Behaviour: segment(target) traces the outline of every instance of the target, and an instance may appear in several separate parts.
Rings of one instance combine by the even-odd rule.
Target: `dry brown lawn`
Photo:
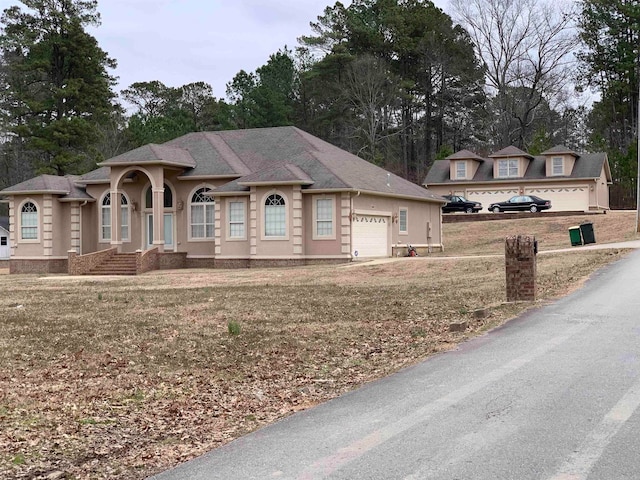
[[[535,218],[512,220],[518,216],[510,213],[504,214],[495,214],[497,218],[505,218],[505,220],[494,220],[482,222],[476,222],[448,223],[443,225],[443,233],[445,245],[445,255],[504,254],[504,238],[509,235],[523,234],[528,235],[534,235],[539,241],[540,251],[571,248],[568,229],[584,222],[592,222],[597,243],[600,244],[638,239],[635,232],[636,211],[611,211],[606,214],[567,216],[563,217],[545,217],[544,211]]]
[[[462,340],[500,324],[534,304],[505,304],[504,260],[500,258],[432,259],[419,257],[381,264],[228,271],[202,270],[155,272],[134,278],[109,278],[0,275],[0,478],[134,479],[145,477],[196,456],[287,415],[312,406],[454,346]],[[605,250],[543,255],[538,259],[538,304],[576,288],[591,272],[624,255],[625,251]],[[445,237],[462,252],[499,253],[502,237],[516,225],[500,227],[501,222],[468,223],[456,233],[445,224]],[[566,223],[573,224],[577,218],[553,219],[550,226],[543,219],[521,220],[516,233],[536,234],[543,247],[567,242]],[[632,237],[634,215],[610,214],[588,218],[594,222],[598,242],[608,234],[613,241]],[[450,322],[472,320],[472,328],[464,333],[449,333]],[[491,315],[481,321],[473,321],[473,310],[490,306]]]

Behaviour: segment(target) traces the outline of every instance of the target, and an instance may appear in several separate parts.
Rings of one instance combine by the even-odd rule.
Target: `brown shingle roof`
[[[531,157],[532,159],[523,177],[519,178],[493,178],[493,161],[488,161],[480,164],[478,169],[472,180],[452,180],[450,176],[449,160],[441,160],[434,162],[424,181],[425,186],[444,184],[467,183],[510,182],[522,180],[541,180],[550,178],[587,179],[593,179],[599,177],[604,167],[609,181],[610,175],[608,169],[607,158],[606,153],[597,153],[593,154],[585,154],[577,157],[571,175],[564,177],[546,177],[546,156],[541,156]]]
[[[256,129],[192,133],[183,136],[161,145],[146,145],[103,162],[102,167],[76,179],[78,185],[108,182],[109,166],[118,165],[157,164],[183,167],[184,171],[179,178],[235,178],[217,189],[216,193],[246,191],[246,183],[296,182],[304,186],[304,190],[347,190],[441,202],[442,198],[433,194],[423,187],[408,181],[356,156],[307,133],[295,127],[275,127]],[[44,190],[53,193],[77,195],[82,189],[75,190],[68,183],[57,190],[50,184],[38,186],[45,181],[41,176],[0,193],[30,192]]]
[[[255,184],[280,184],[287,183],[307,185],[311,185],[314,183],[312,178],[308,175],[299,167],[293,164],[283,164],[272,167],[266,169],[237,179],[237,184],[245,186]]]
[[[526,158],[532,159],[534,157],[529,154],[514,146],[509,146],[493,154],[489,155],[490,158],[513,157],[522,156]]]
[[[0,191],[1,195],[30,194],[35,194],[44,193],[58,195],[63,199],[68,201],[77,200],[94,200],[77,184],[79,177],[75,176],[58,176],[45,174],[25,181]]]
[[[485,159],[475,153],[468,150],[462,150],[455,153],[447,157],[446,156],[446,160],[465,160],[470,159],[480,161],[485,161]]]
[[[117,156],[103,162],[99,165],[105,166],[124,165],[151,164],[158,164],[191,168],[196,167],[196,162],[188,151],[184,149],[165,145],[148,144]]]
[[[565,154],[570,154],[575,157],[580,157],[577,153],[562,145],[558,145],[541,153],[541,155]]]

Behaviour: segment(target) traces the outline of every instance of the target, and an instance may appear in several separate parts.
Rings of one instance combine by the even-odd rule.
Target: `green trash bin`
[[[578,246],[583,244],[582,239],[581,229],[580,226],[569,227],[569,234],[572,247],[573,246]]]
[[[583,242],[585,245],[588,244],[596,243],[594,231],[592,222],[583,222],[580,226]]]

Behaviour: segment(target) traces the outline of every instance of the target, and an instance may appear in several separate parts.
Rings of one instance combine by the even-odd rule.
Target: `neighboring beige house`
[[[504,201],[513,196],[531,194],[551,201],[551,211],[584,211],[609,209],[609,186],[611,182],[611,175],[606,153],[578,154],[563,146],[557,146],[537,156],[530,155],[514,146],[510,146],[485,158],[467,150],[460,151],[446,158],[435,162],[424,181],[424,185],[431,191],[440,195],[455,194],[464,196],[469,200],[481,202],[484,210],[493,202]]]
[[[442,248],[441,197],[296,128],[295,127],[192,133],[160,145],[146,145],[103,162],[100,168],[85,175],[60,177],[43,175],[0,191],[10,209],[11,272],[85,272],[117,253],[137,252],[137,272],[154,268],[209,267],[242,267],[346,262],[356,259],[405,254],[407,243],[424,250]]]

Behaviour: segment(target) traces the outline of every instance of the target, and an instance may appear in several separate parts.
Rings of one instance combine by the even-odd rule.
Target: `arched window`
[[[215,204],[213,198],[204,194],[211,190],[207,187],[203,187],[194,192],[190,200],[190,211],[191,233],[191,237],[195,239],[210,239],[214,238],[215,217]]]
[[[286,234],[286,204],[284,199],[281,195],[273,194],[267,197],[265,201],[264,210],[265,236],[270,237],[284,237]]]
[[[111,197],[109,192],[103,198],[101,205],[101,213],[100,217],[101,221],[101,226],[100,230],[101,236],[101,240],[106,241],[111,240]],[[129,240],[129,203],[125,194],[121,194],[121,240]]]
[[[163,184],[164,192],[163,204],[164,208],[173,208],[173,194],[169,186],[165,183]],[[149,186],[146,191],[145,196],[145,208],[150,209],[153,207],[153,191],[151,186]]]
[[[31,202],[26,202],[21,209],[21,239],[26,240],[34,240],[38,239],[38,211],[36,205]]]

